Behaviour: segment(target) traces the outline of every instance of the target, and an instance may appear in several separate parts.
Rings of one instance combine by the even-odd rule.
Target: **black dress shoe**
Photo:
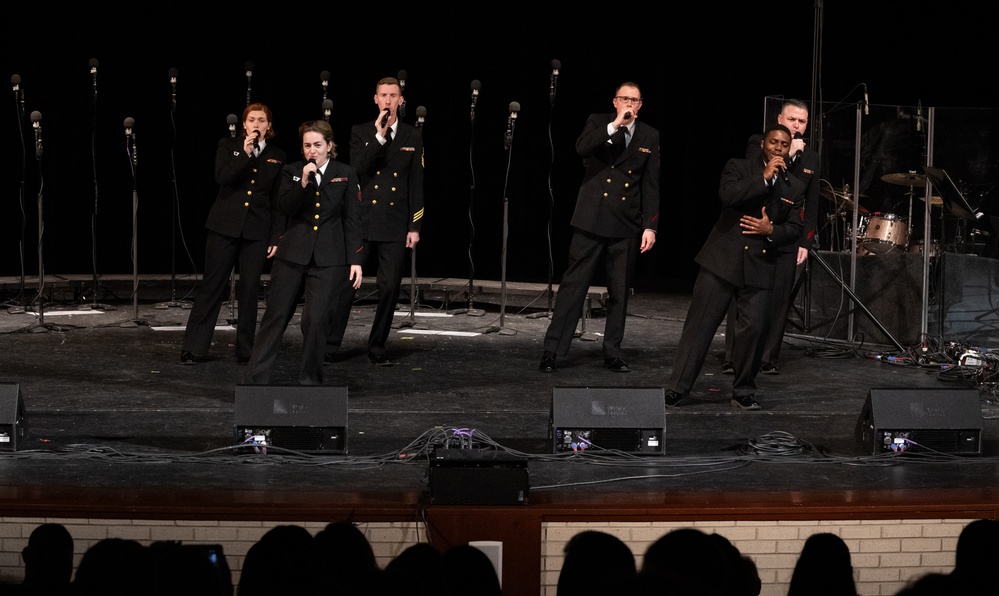
[[[626,362],[619,358],[606,358],[605,360],[604,367],[611,371],[618,372],[631,372]]]
[[[774,375],[779,374],[779,369],[778,365],[774,362],[764,362],[761,366],[760,372],[763,374],[769,374]]]
[[[328,352],[324,354],[324,365],[330,365],[334,363],[334,355]]]
[[[545,351],[539,366],[539,371],[549,373],[556,371],[558,367],[555,353],[547,351]]]
[[[190,364],[194,364],[202,359],[195,356],[192,352],[188,351],[182,351],[180,357],[180,362],[185,365]]]
[[[393,362],[386,357],[385,354],[369,354],[369,360],[374,364],[378,366],[393,366]]]
[[[673,408],[678,406],[680,402],[684,400],[686,396],[680,393],[668,389],[665,393],[665,400],[664,400],[666,408]]]
[[[760,404],[756,401],[754,396],[750,395],[739,397],[733,397],[731,401],[732,405],[744,410],[761,410]]]
[[[734,366],[733,362],[729,361],[725,361],[722,366],[722,374],[733,375],[734,373]]]
[[[242,365],[247,365],[251,357],[247,356],[237,356],[236,359],[237,364]]]

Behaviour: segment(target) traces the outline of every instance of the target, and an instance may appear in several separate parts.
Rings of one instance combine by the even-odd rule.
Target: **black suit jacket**
[[[793,160],[789,168],[789,175],[793,175],[805,182],[806,187],[801,215],[803,226],[801,238],[798,243],[780,246],[777,250],[782,253],[796,253],[799,247],[807,249],[813,245],[816,232],[819,204],[820,168],[821,160],[817,152],[806,146],[804,150]],[[749,138],[747,149],[747,159],[757,158],[762,159],[763,154],[761,149],[762,135],[756,134]]]
[[[284,218],[275,210],[281,173],[286,159],[283,151],[272,143],[267,143],[258,157],[248,156],[243,150],[243,136],[223,138],[219,141],[216,154],[215,175],[220,188],[217,197],[210,210],[205,228],[224,235],[235,238],[243,237],[254,240],[267,239],[269,245],[277,244],[284,227]]]
[[[409,231],[420,232],[424,213],[424,159],[422,138],[417,128],[399,121],[397,133],[390,144],[382,145],[375,139],[376,131],[373,121],[352,126],[350,146],[350,164],[357,171],[362,192],[361,226],[364,239],[374,241],[404,241]]]
[[[625,238],[642,234],[643,229],[657,230],[659,210],[660,139],[658,130],[640,120],[636,121],[631,142],[623,151],[614,146],[607,131],[608,124],[614,120],[616,114],[591,114],[576,144],[576,151],[584,159],[585,171],[570,224],[579,229],[607,238]]]
[[[795,245],[801,236],[802,222],[799,213],[804,198],[805,182],[789,172],[787,184],[778,175],[776,183],[768,186],[763,177],[764,165],[762,159],[730,159],[726,164],[721,177],[719,188],[722,210],[705,243],[695,259],[697,263],[728,282],[740,287],[772,288],[777,250],[781,245]],[[758,234],[743,234],[739,222],[743,214],[760,218],[764,205],[774,226],[772,241]]]
[[[318,189],[313,181],[303,189],[301,185],[302,161],[287,165],[283,169],[278,206],[281,212],[287,216],[287,228],[279,244],[275,256],[300,265],[308,265],[314,259],[316,265],[324,266],[361,264],[363,259],[360,226],[360,194],[357,175],[353,167],[330,159]]]

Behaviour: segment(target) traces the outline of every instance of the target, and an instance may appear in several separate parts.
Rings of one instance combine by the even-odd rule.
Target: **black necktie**
[[[386,143],[384,144],[388,145],[392,143],[393,138],[393,131],[391,128],[387,128],[385,133]]]

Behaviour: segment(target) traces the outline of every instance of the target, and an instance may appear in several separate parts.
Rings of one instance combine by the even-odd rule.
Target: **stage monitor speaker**
[[[430,458],[428,481],[431,503],[436,505],[526,505],[529,498],[529,484],[526,458],[510,454],[504,451],[470,448],[435,449]]]
[[[286,386],[264,385],[237,385],[235,396],[235,437],[238,444],[281,447],[285,449],[308,452],[312,451],[342,454],[347,452],[347,388],[335,386]]]
[[[23,402],[19,383],[0,383],[0,451],[15,451],[23,447],[27,439],[28,432],[26,423],[24,419]]]
[[[554,387],[552,393],[550,424],[550,436],[554,453],[592,449],[613,450],[642,455],[663,455],[665,451],[665,409],[663,388],[636,388]]]
[[[871,388],[857,423],[857,439],[875,454],[910,451],[971,455],[981,454],[983,421],[980,395],[978,389],[890,388]]]

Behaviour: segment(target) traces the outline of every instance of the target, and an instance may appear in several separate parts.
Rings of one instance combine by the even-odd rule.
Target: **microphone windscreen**
[[[399,82],[404,82],[407,78],[408,77],[407,72],[406,70],[399,70],[397,78],[401,81]]]
[[[328,99],[327,99],[323,101],[322,106],[324,110],[331,110],[333,106],[333,104],[332,100]]]
[[[19,85],[21,82],[21,78],[19,74],[16,74],[12,75],[10,80],[12,85]]]
[[[171,67],[168,72],[169,78],[173,79],[177,78],[178,74],[178,69],[175,67]]]
[[[416,116],[419,118],[425,118],[427,111],[425,107],[421,105],[416,108]]]
[[[246,61],[244,64],[244,69],[249,76],[250,73],[251,75],[254,68],[254,63],[251,61]]]
[[[30,116],[31,121],[34,123],[40,122],[40,121],[42,117],[40,112],[38,111],[33,111]]]
[[[322,82],[328,82],[330,78],[330,72],[326,70],[322,70],[324,71],[321,71],[320,76]]]
[[[799,139],[803,138],[802,132],[798,131],[794,133],[794,139]]]
[[[520,111],[520,105],[518,102],[514,101],[509,104],[509,108],[510,112],[515,113],[516,113]]]
[[[90,68],[92,69],[96,69],[99,65],[99,61],[95,58],[91,58],[88,63]]]
[[[235,125],[239,122],[238,118],[236,114],[229,114],[227,117],[227,124],[230,125]]]
[[[551,62],[551,68],[555,70],[557,70],[561,68],[561,64],[559,60],[554,58]]]
[[[480,81],[476,79],[471,81],[471,90],[475,91],[479,91],[481,89],[481,85]]]
[[[126,129],[130,129],[134,127],[134,119],[131,117],[126,117],[124,120],[124,126]]]

